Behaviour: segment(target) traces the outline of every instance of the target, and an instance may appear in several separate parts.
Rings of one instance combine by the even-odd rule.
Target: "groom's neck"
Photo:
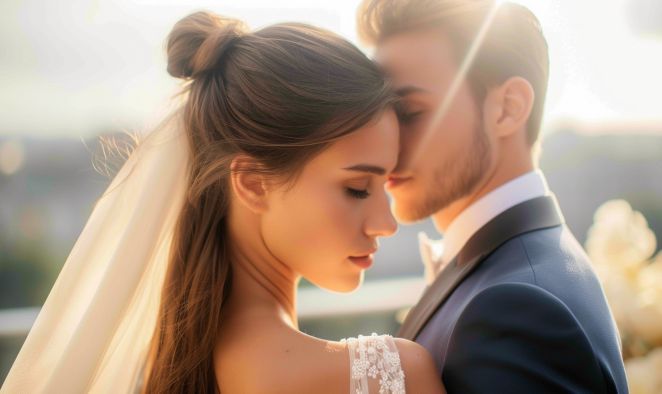
[[[478,184],[470,194],[455,201],[443,209],[432,215],[433,222],[438,232],[444,234],[452,222],[463,212],[479,200],[494,190],[508,182],[535,169],[536,168],[531,157],[520,160],[514,160],[502,161],[485,174],[487,175]]]

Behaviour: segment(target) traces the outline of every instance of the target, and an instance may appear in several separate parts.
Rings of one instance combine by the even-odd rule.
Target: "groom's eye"
[[[353,198],[360,199],[365,199],[370,196],[370,193],[366,190],[362,190],[351,188],[346,188],[346,191],[349,196]]]

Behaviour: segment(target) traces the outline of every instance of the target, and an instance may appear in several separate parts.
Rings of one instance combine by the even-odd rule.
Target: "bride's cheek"
[[[346,240],[350,231],[349,224],[352,219],[349,214],[344,197],[341,193],[327,191],[311,196],[311,204],[309,212],[305,218],[307,222],[307,232],[306,236],[309,240],[308,246],[315,252],[319,259],[318,261],[324,261],[324,264],[332,264],[337,261],[339,262],[351,253]]]
[[[283,200],[279,201],[272,207],[274,211],[270,212],[263,229],[267,246],[276,256],[301,274],[312,273],[321,269],[315,262],[327,265],[327,261],[331,259],[338,259],[343,252],[338,244],[339,228],[342,224],[342,211],[338,209],[338,202],[333,200],[327,191],[323,188],[318,187],[313,189],[307,188],[302,188],[295,190]]]
[[[324,253],[330,256],[342,256],[346,251],[343,250],[342,241],[346,227],[347,213],[338,197],[330,193],[324,193],[319,195],[315,199],[315,207],[310,211],[316,213],[308,217],[310,221],[310,231],[314,236],[313,243],[320,253]]]

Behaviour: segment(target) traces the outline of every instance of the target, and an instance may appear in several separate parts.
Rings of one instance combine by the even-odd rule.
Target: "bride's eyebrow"
[[[384,175],[387,171],[383,168],[378,166],[367,164],[359,164],[349,167],[343,169],[350,171],[363,172],[364,172],[377,175]]]
[[[397,95],[402,98],[412,94],[419,93],[429,93],[427,90],[417,86],[412,85],[408,85],[399,88],[395,90],[396,95]]]

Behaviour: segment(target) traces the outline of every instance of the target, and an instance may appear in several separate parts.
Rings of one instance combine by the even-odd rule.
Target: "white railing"
[[[40,310],[40,307],[31,307],[27,308],[20,308],[0,310],[0,337],[17,336],[22,336],[26,334],[32,326]]]
[[[392,311],[409,307],[416,303],[425,287],[425,283],[422,277],[408,277],[404,278],[379,280],[366,282],[355,292],[348,294],[333,293],[315,288],[302,288],[298,294],[298,314],[301,319],[309,319],[322,317],[343,316],[376,312]]]
[[[300,319],[305,320],[325,317],[342,316],[379,312],[394,311],[409,307],[415,303],[424,289],[425,285],[423,278],[417,277],[368,281],[356,291],[349,294],[341,294],[329,292],[313,287],[300,289],[298,293],[298,311]],[[40,310],[39,307],[0,310],[0,338],[26,335],[32,326]]]

